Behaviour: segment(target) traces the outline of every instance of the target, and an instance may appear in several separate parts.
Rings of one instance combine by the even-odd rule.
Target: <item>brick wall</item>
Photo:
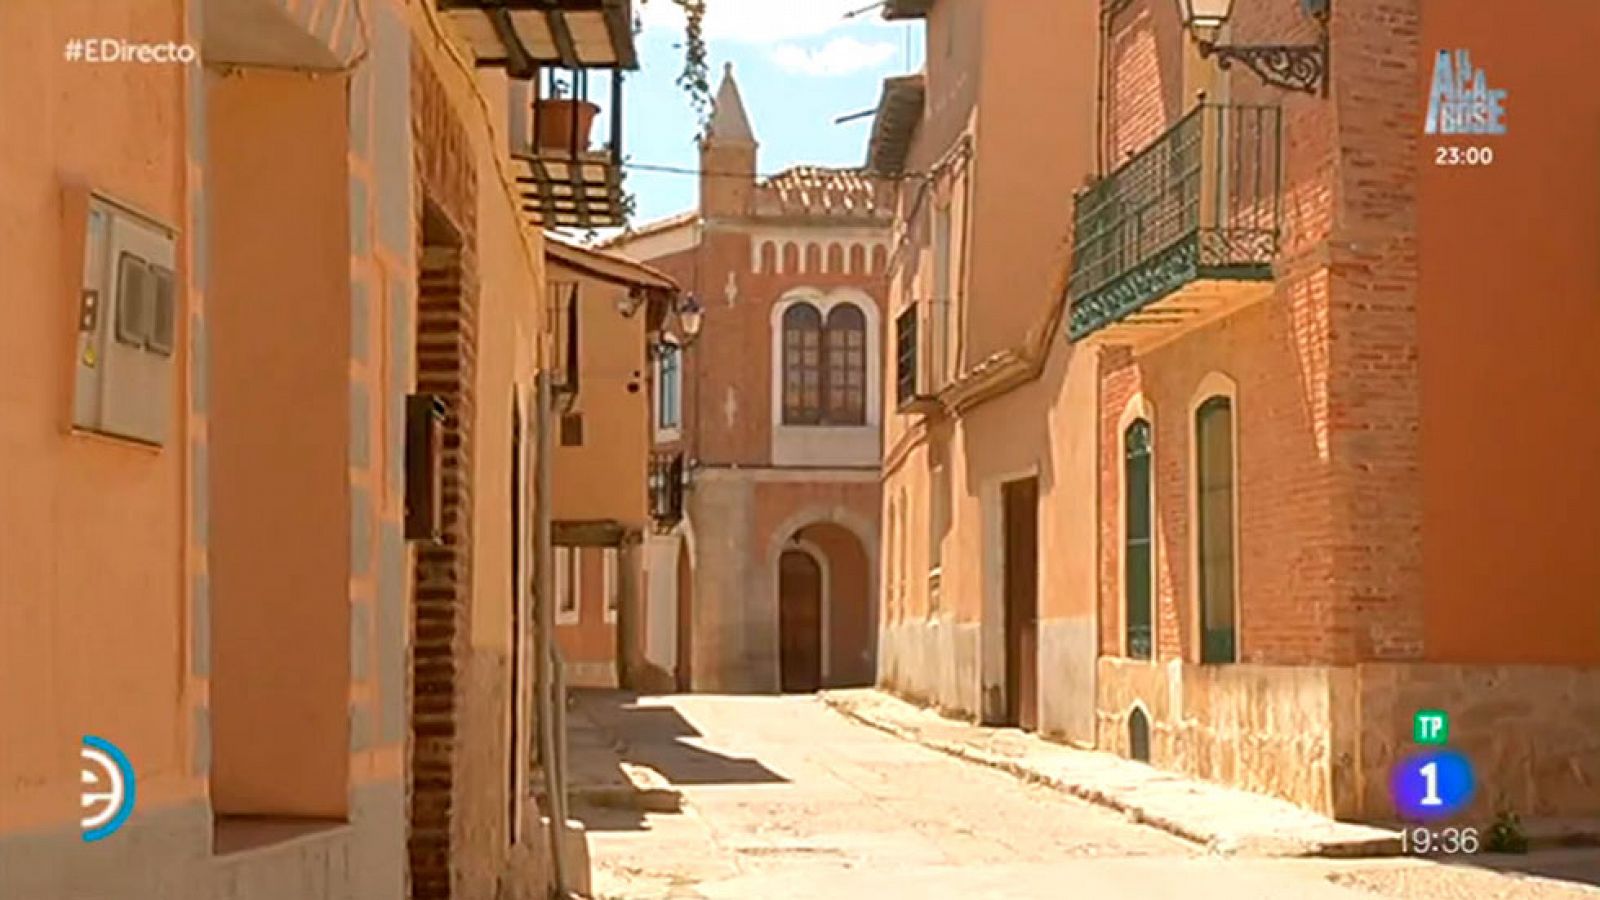
[[[825,292],[840,288],[855,288],[870,296],[880,312],[879,334],[868,338],[883,341],[892,325],[892,312],[887,307],[883,257],[862,246],[861,238],[818,227],[815,237],[779,243],[772,255],[779,261],[792,254],[795,264],[784,264],[781,272],[762,270],[750,231],[733,227],[709,227],[696,248],[649,262],[669,274],[700,300],[705,310],[702,336],[686,355],[683,413],[685,441],[694,432],[700,443],[690,449],[691,455],[708,462],[765,465],[771,463],[772,417],[772,307],[787,291],[810,287]],[[860,256],[868,271],[821,270],[832,245],[839,247],[838,256],[849,262],[849,246],[863,247]],[[887,354],[883,358],[886,368],[893,361]],[[735,290],[730,302],[729,283]]]
[[[1355,0],[1340,5],[1333,27],[1338,58],[1329,99],[1264,87],[1248,72],[1228,77],[1226,93],[1232,103],[1272,103],[1284,109],[1285,217],[1273,298],[1133,360],[1110,355],[1102,383],[1102,465],[1102,648],[1117,648],[1121,585],[1116,423],[1136,381],[1155,410],[1158,648],[1165,658],[1178,641],[1192,659],[1193,597],[1190,568],[1190,401],[1207,372],[1223,372],[1238,384],[1240,651],[1245,660],[1285,663],[1410,658],[1420,653],[1420,499],[1418,479],[1413,158],[1417,131],[1410,115],[1417,74],[1415,0]],[[1130,52],[1121,55],[1112,83],[1114,139],[1120,142],[1149,125],[1155,113],[1126,99],[1160,97],[1182,73]],[[1233,40],[1312,41],[1315,27],[1292,2],[1272,2],[1241,9],[1232,26]],[[1166,80],[1161,90],[1147,82],[1156,71]],[[1171,42],[1153,36],[1147,43],[1163,48]],[[1137,3],[1123,17],[1138,17]]]
[[[1340,165],[1336,223],[1329,244],[1329,350],[1328,421],[1332,475],[1341,498],[1335,512],[1334,561],[1339,599],[1346,617],[1339,634],[1341,657],[1368,660],[1416,659],[1422,655],[1421,490],[1419,429],[1420,409],[1417,320],[1418,264],[1416,237],[1418,183],[1414,164],[1421,134],[1416,104],[1420,79],[1419,0],[1369,0],[1341,5],[1332,40],[1341,53],[1334,100]]]
[[[1182,36],[1177,28],[1176,4],[1162,0],[1135,0],[1113,18],[1110,31],[1109,58],[1109,87],[1106,112],[1109,156],[1108,167],[1114,168],[1129,156],[1148,145],[1178,118],[1193,98],[1182,98]]]
[[[455,818],[463,668],[467,647],[467,608],[472,588],[471,534],[473,385],[478,304],[472,237],[475,231],[476,182],[471,145],[430,65],[420,52],[413,54],[412,81],[414,135],[422,208],[417,337],[417,391],[441,395],[447,406],[444,434],[442,540],[419,546],[416,568],[412,687],[412,828],[409,841],[413,898],[450,898],[459,824]]]

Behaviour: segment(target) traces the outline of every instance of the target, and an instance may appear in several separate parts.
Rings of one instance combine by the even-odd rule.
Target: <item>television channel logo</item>
[[[1421,709],[1413,715],[1413,742],[1425,749],[1413,753],[1400,760],[1391,771],[1390,782],[1391,799],[1397,812],[1405,819],[1414,821],[1447,818],[1463,810],[1471,803],[1476,791],[1476,778],[1472,764],[1465,754],[1447,747],[1450,731],[1448,714],[1440,709]]]
[[[1508,95],[1507,89],[1490,89],[1485,70],[1474,65],[1468,49],[1438,50],[1429,92],[1429,103],[1424,132],[1429,135],[1503,135],[1508,133],[1506,118]]]
[[[111,836],[123,826],[134,810],[136,799],[136,776],[132,765],[125,753],[113,743],[97,736],[85,735],[82,740],[81,794],[83,841],[96,842]]]

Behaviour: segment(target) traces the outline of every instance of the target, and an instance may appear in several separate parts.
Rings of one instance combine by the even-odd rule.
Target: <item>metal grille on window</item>
[[[860,308],[853,305],[843,305],[832,310],[828,317],[826,331],[828,392],[824,418],[831,424],[863,424],[865,420],[866,370],[865,318]]]
[[[783,358],[784,390],[784,423],[789,424],[816,424],[821,420],[822,406],[821,332],[822,323],[819,311],[809,304],[799,303],[790,307],[783,316],[784,353]]]

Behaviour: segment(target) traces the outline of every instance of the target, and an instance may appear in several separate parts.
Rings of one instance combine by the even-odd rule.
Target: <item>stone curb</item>
[[[682,811],[684,799],[682,792],[654,770],[647,767],[622,762],[621,767],[628,780],[628,784],[573,784],[568,787],[569,801],[582,801],[601,807],[627,809],[643,812],[674,813]]]
[[[1283,837],[1257,840],[1239,840],[1162,815],[1153,813],[1128,799],[1083,783],[1067,781],[1035,770],[1008,756],[985,752],[963,743],[928,737],[892,722],[876,718],[856,708],[846,700],[824,693],[820,697],[828,707],[855,721],[896,737],[963,760],[1005,772],[1026,782],[1043,786],[1124,814],[1134,821],[1151,826],[1202,846],[1216,854],[1289,857],[1364,858],[1402,855],[1399,835],[1358,841],[1301,841]]]

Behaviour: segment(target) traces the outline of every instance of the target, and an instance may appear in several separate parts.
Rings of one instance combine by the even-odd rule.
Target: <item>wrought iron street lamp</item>
[[[1194,37],[1202,57],[1215,57],[1219,68],[1226,69],[1234,62],[1239,62],[1256,74],[1264,83],[1282,88],[1327,96],[1328,87],[1329,39],[1328,21],[1332,0],[1300,0],[1301,9],[1318,23],[1320,41],[1310,44],[1221,45],[1215,42],[1216,35],[1231,16],[1234,0],[1177,0],[1182,24]]]
[[[684,347],[693,344],[699,336],[703,325],[703,309],[695,298],[691,295],[685,295],[674,310],[683,341]]]

